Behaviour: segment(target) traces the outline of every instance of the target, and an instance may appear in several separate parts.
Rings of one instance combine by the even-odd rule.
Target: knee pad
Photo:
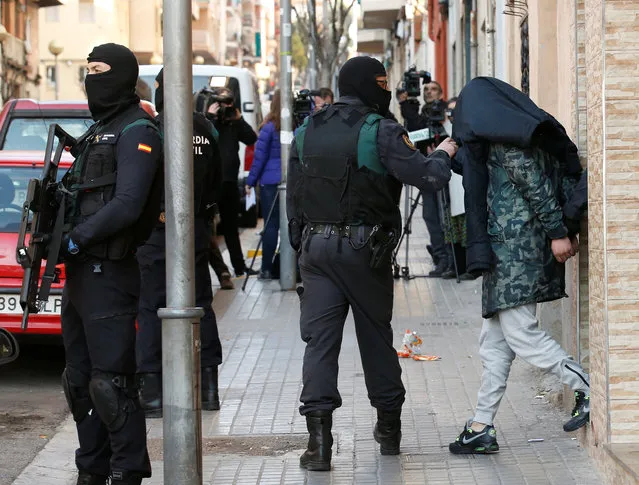
[[[76,423],[80,423],[89,413],[93,407],[89,392],[89,377],[83,374],[74,368],[67,366],[62,374],[62,387],[70,410]]]
[[[139,400],[137,394],[137,388],[134,376],[119,375],[117,374],[100,372],[92,376],[89,385],[89,390],[95,409],[107,428],[111,432],[117,432],[125,425],[129,415],[140,409]]]

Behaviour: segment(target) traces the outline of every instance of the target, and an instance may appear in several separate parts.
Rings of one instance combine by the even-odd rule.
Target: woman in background
[[[273,260],[278,241],[279,227],[279,204],[275,204],[268,224],[266,224],[269,212],[275,201],[279,184],[281,180],[280,111],[281,104],[279,88],[274,93],[269,112],[261,126],[258,139],[255,146],[254,159],[246,183],[246,189],[247,195],[259,182],[260,190],[261,210],[265,225],[263,232],[263,250],[261,271],[258,278],[268,280],[272,279]]]

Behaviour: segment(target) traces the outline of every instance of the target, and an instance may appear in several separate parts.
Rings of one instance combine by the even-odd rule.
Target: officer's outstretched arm
[[[385,119],[380,121],[377,142],[378,151],[381,163],[386,167],[390,174],[403,183],[427,190],[439,190],[447,184],[451,177],[451,160],[448,154],[440,149],[427,157],[421,154],[410,141],[406,132],[402,126],[395,122]]]
[[[142,212],[156,175],[157,171],[161,166],[162,160],[162,143],[158,132],[146,126],[137,126],[130,129],[120,136],[116,147],[117,177],[114,197],[103,207],[86,221],[75,228],[70,235],[71,239],[81,248],[90,246],[132,226],[139,218]]]

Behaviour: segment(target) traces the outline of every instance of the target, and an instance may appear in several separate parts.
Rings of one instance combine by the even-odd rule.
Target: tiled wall
[[[577,124],[575,137],[581,157],[582,166],[587,167],[588,157],[587,88],[585,41],[585,0],[577,0],[575,4],[574,23],[573,27],[576,31],[575,36],[575,52],[577,72],[576,87],[576,94],[577,102],[573,104],[574,108],[574,116]],[[579,342],[578,340],[580,362],[586,371],[590,371],[589,321],[590,317],[589,306],[589,279],[588,274],[589,270],[588,261],[589,257],[588,228],[587,217],[583,219],[580,237],[579,270],[579,299],[578,303],[579,321]]]
[[[605,106],[605,144],[604,148],[606,173],[605,184],[606,232],[605,230],[608,276],[608,292],[607,311],[609,352],[608,363],[610,410],[610,443],[639,442],[639,252],[637,245],[639,234],[639,3],[632,0],[606,0],[604,14]]]
[[[592,421],[595,443],[622,443],[639,442],[639,252],[637,245],[639,238],[639,126],[639,3],[629,0],[585,0],[586,65],[589,186],[589,244],[590,342],[592,381]]]
[[[589,252],[589,312],[590,316],[589,339],[591,382],[591,410],[592,438],[595,444],[608,442],[609,431],[608,374],[607,295],[607,282],[605,245],[604,198],[604,154],[603,149],[604,115],[602,89],[604,62],[602,38],[603,9],[601,0],[585,0],[585,50],[586,84],[587,143],[589,178],[589,225],[588,230]]]

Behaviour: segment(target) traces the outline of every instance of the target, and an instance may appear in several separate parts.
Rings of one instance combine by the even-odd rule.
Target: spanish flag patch
[[[152,152],[152,148],[149,146],[145,144],[140,143],[139,145],[138,143],[138,149],[139,151],[143,151],[147,153],[151,153]]]

